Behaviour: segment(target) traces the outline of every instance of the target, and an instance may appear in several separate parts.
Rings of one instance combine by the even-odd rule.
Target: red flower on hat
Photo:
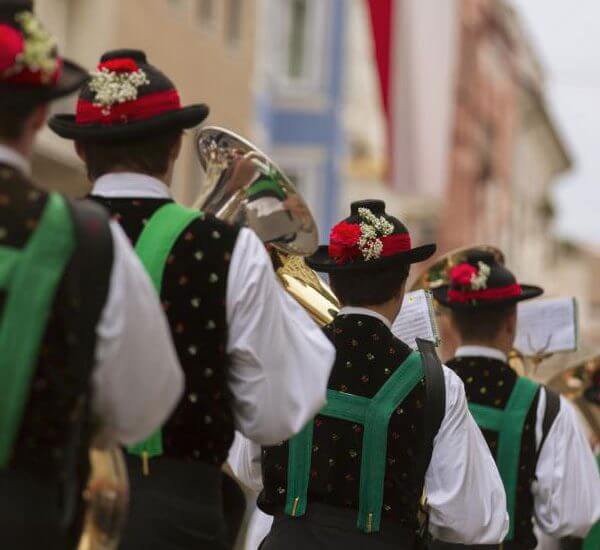
[[[338,264],[343,264],[353,260],[361,254],[358,245],[359,240],[361,236],[361,227],[357,224],[353,224],[343,221],[332,228],[330,235],[329,254]]]
[[[23,52],[25,45],[24,38],[22,34],[14,28],[8,25],[0,24],[0,74],[12,68],[16,65],[16,57]]]
[[[108,60],[100,63],[97,68],[99,70],[106,69],[117,73],[130,72],[134,72],[138,70],[138,66],[134,59],[128,58],[116,58],[114,59]]]
[[[453,286],[470,286],[472,281],[473,277],[477,276],[478,271],[475,267],[467,263],[463,263],[453,267],[450,272],[450,280]]]

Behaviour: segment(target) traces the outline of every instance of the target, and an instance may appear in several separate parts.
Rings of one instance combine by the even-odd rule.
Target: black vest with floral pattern
[[[185,394],[163,429],[163,446],[165,456],[184,460],[199,461],[219,466],[225,461],[233,439],[234,427],[230,392],[227,385],[228,358],[226,352],[227,339],[226,292],[230,260],[239,230],[207,215],[204,219],[197,219],[185,230],[173,248],[164,272],[161,301],[169,322],[175,347],[186,377]],[[131,198],[107,198],[90,197],[106,207],[122,227],[133,244],[137,241],[147,221],[169,199]]]
[[[338,352],[328,385],[331,389],[371,398],[410,354],[410,348],[395,337],[383,322],[370,315],[341,315],[323,330]],[[417,513],[424,482],[417,463],[424,424],[425,388],[423,379],[412,391],[392,416],[389,427],[382,521],[392,521],[412,531],[418,528]],[[308,493],[308,508],[312,501],[350,509],[358,509],[363,428],[359,425],[319,415],[315,418],[313,441],[312,467]],[[288,446],[285,442],[277,446],[262,448],[262,463],[264,490],[259,498],[259,506],[267,513],[274,514],[283,512],[286,495]]]
[[[507,364],[500,360],[484,357],[465,357],[452,358],[447,364],[464,382],[467,399],[470,403],[474,403],[502,409],[506,406],[518,376]],[[537,459],[535,432],[539,390],[526,418],[522,436],[516,500],[514,542],[525,548],[536,548],[537,540],[534,534],[532,521],[534,509],[534,500],[531,488],[534,481]],[[498,432],[483,429],[482,432],[494,457],[496,457],[498,441]]]
[[[24,469],[44,478],[54,478],[63,472],[65,454],[74,423],[88,410],[87,404],[81,400],[78,379],[68,361],[71,338],[68,337],[67,319],[79,314],[68,298],[64,279],[58,288],[42,342],[35,372],[31,384],[23,418],[10,464],[11,468]],[[0,163],[0,245],[21,249],[25,246],[38,224],[48,199],[48,194],[38,189],[16,169]],[[92,431],[92,422],[89,418],[84,427],[80,456],[78,460],[80,471],[79,483],[83,484],[87,478],[88,467],[87,450]],[[0,290],[0,312],[5,306],[6,294]]]

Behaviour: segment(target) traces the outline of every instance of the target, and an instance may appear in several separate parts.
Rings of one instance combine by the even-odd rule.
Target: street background
[[[600,86],[594,17],[600,10],[594,0],[579,0],[576,4],[550,0],[99,0],[37,0],[37,11],[49,29],[57,35],[64,54],[92,70],[104,50],[123,47],[143,48],[152,63],[164,68],[175,81],[185,103],[206,102],[212,107],[208,124],[223,126],[250,138],[273,157],[296,183],[313,209],[324,242],[333,223],[346,214],[351,199],[385,198],[390,212],[406,221],[417,244],[436,241],[442,253],[457,247],[485,243],[502,247],[509,265],[524,282],[541,285],[550,296],[576,295],[580,308],[582,350],[600,350],[600,275],[599,156],[595,152],[600,120],[595,91]],[[34,161],[35,178],[74,195],[84,195],[89,188],[71,145],[45,131]],[[187,135],[173,190],[180,200],[191,205],[204,177],[195,155],[192,133]],[[75,101],[72,97],[53,107],[56,112],[73,111]]]

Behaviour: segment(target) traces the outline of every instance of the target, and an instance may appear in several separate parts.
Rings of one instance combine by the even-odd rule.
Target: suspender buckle
[[[301,497],[295,497],[291,514],[293,518],[294,516],[295,518],[297,510],[300,498]]]
[[[149,468],[149,455],[147,451],[143,451],[142,454],[142,472],[144,477],[149,476],[150,473]]]

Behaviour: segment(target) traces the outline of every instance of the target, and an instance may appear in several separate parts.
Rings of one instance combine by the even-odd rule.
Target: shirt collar
[[[465,345],[458,348],[455,353],[455,357],[484,357],[499,360],[507,364],[507,357],[505,353],[498,349],[486,346],[472,345]]]
[[[379,313],[374,311],[367,308],[352,306],[345,306],[340,309],[339,314],[342,315],[363,315],[373,317],[379,320],[384,323],[387,328],[391,329],[391,324],[389,320],[384,316]]]
[[[0,162],[15,168],[21,172],[26,176],[31,176],[31,168],[29,160],[27,159],[13,148],[0,144]]]
[[[103,175],[95,181],[92,192],[93,195],[109,198],[127,198],[131,197],[140,198],[151,198],[170,199],[172,198],[170,190],[163,182],[156,178],[142,174],[130,172],[122,172]]]

